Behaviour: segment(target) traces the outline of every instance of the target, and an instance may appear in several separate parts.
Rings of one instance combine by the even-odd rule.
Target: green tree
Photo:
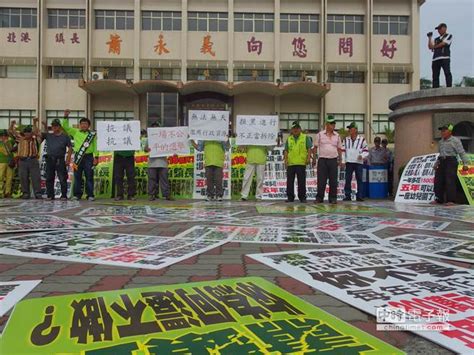
[[[395,130],[393,129],[388,128],[390,127],[385,127],[384,134],[389,143],[394,143],[395,135]]]
[[[432,81],[428,79],[424,78],[420,78],[420,88],[421,90],[428,89],[432,88]]]

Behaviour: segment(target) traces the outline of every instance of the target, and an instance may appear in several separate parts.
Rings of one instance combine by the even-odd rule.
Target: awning
[[[171,60],[146,59],[142,59],[139,61],[140,67],[141,68],[181,68],[181,61]]]
[[[413,71],[413,66],[410,64],[392,64],[386,63],[384,64],[380,63],[376,63],[378,64],[373,64],[373,71],[376,72],[395,72],[412,73]]]
[[[366,72],[368,69],[368,65],[365,63],[328,63],[327,66],[327,70],[330,71],[361,71]]]
[[[84,66],[85,64],[85,59],[83,58],[60,58],[48,57],[43,59],[43,65],[56,66]]]
[[[105,58],[95,58],[91,60],[91,66],[102,67],[133,67],[134,63],[133,59],[125,59]]]
[[[37,63],[36,57],[24,57],[20,58],[12,57],[0,57],[0,65],[36,65]]]

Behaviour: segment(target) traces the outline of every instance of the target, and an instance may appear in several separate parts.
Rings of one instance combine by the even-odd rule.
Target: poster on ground
[[[306,284],[340,300],[377,317],[379,330],[393,329],[389,323],[394,323],[434,342],[453,351],[465,354],[472,353],[473,341],[474,271],[397,252],[378,246],[339,249],[303,250],[287,252],[247,255],[255,260],[282,272]]]
[[[141,131],[140,126],[140,121],[136,120],[131,121],[96,121],[97,135],[97,151],[137,151],[141,149],[140,144],[140,135]]]
[[[254,145],[259,146],[275,146],[279,131],[279,119],[277,115],[237,115],[236,120],[236,144],[240,146]]]
[[[27,281],[18,281],[0,282],[0,318],[4,315],[11,309],[23,298],[35,288],[42,280],[29,280]]]
[[[153,127],[147,129],[148,145],[150,149],[149,156],[152,157],[166,157],[174,155],[190,155],[190,145],[188,137],[189,131],[189,127]]]
[[[435,173],[434,166],[438,158],[439,153],[420,156],[416,156],[410,159],[404,170],[399,182],[398,188],[395,199],[395,202],[409,203],[409,202],[422,203],[428,203],[434,200],[434,179]]]
[[[466,197],[468,201],[469,205],[474,206],[474,154],[468,154],[469,163],[468,166],[469,169],[466,171],[463,170],[463,164],[461,163],[458,168],[458,177]]]
[[[36,231],[58,229],[72,229],[91,228],[90,224],[75,221],[68,219],[50,215],[7,216],[0,216],[0,233],[20,232],[29,231]]]
[[[19,203],[4,209],[0,212],[3,214],[11,214],[15,213],[26,214],[46,214],[59,212],[80,207],[80,201],[62,201],[58,200],[54,201],[50,201],[47,203],[41,200],[30,200],[28,201]]]
[[[159,286],[94,293],[87,293],[26,300],[17,305],[3,336],[3,348],[6,353],[53,354],[67,352],[87,355],[139,353],[145,355],[162,354],[284,354],[308,352],[316,352],[348,354],[403,354],[403,352],[325,312],[263,279],[254,277]]]
[[[198,110],[190,110],[188,114],[189,128],[189,138],[196,141],[228,141],[229,125],[229,111],[220,111]]]

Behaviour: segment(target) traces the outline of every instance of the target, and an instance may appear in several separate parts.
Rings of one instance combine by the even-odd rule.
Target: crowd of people
[[[79,200],[84,197],[90,201],[94,201],[94,166],[98,165],[97,133],[91,129],[91,121],[86,118],[80,119],[78,127],[71,127],[69,120],[69,110],[65,110],[63,120],[54,119],[51,124],[51,133],[45,122],[41,132],[38,119],[34,118],[32,126],[18,127],[13,120],[8,130],[0,131],[0,183],[4,198],[12,198],[12,184],[14,169],[18,169],[22,199],[36,198],[42,200],[40,164],[40,143],[45,142],[46,195],[48,200],[55,200],[55,178],[60,182],[60,200],[67,200],[68,168],[72,169],[74,175],[72,193],[72,200]],[[361,192],[363,164],[382,165],[393,172],[393,154],[387,147],[387,141],[376,137],[374,141],[375,146],[370,149],[364,137],[358,134],[357,124],[353,122],[347,127],[349,135],[342,140],[335,129],[335,119],[329,115],[326,120],[325,129],[317,134],[314,144],[312,138],[303,132],[298,121],[293,122],[290,134],[284,145],[284,161],[287,171],[287,203],[295,200],[295,177],[298,182],[297,198],[302,202],[306,202],[306,170],[308,165],[317,166],[318,189],[315,203],[323,202],[327,183],[329,182],[329,203],[337,203],[338,167],[346,169],[345,200],[351,200],[352,188],[352,177],[354,173],[357,181],[357,201],[364,201]],[[229,148],[229,142],[191,140],[190,144],[197,150],[203,152],[207,187],[207,200],[221,201],[223,197],[223,171],[225,160],[225,153]],[[249,197],[250,191],[255,175],[256,185],[255,195],[258,201],[263,198],[263,184],[268,151],[275,147],[269,146],[246,146],[239,149],[247,154],[247,162],[242,184],[241,199],[245,202]],[[135,163],[135,151],[115,151],[113,160],[113,177],[116,200],[136,200]],[[148,196],[150,201],[157,199],[161,193],[162,198],[168,200],[172,199],[168,177],[168,157],[148,158]],[[150,148],[144,130],[141,148],[148,153]],[[29,191],[32,185],[33,194]]]

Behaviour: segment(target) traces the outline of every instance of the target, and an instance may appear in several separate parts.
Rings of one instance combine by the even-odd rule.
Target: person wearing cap
[[[0,133],[0,182],[1,188],[0,192],[4,198],[10,198],[11,196],[15,162],[13,154],[13,141],[10,137],[7,130],[1,130]]]
[[[301,203],[306,203],[306,166],[310,163],[312,151],[312,143],[310,137],[303,133],[300,125],[298,121],[294,121],[291,128],[290,135],[285,143],[284,154],[284,163],[287,169],[287,198],[286,202],[293,202],[295,198],[294,186],[296,175],[298,188],[298,198]]]
[[[382,147],[381,146],[381,138],[377,136],[374,139],[374,146],[369,149],[368,161],[369,165],[376,166],[384,166],[387,164],[388,158],[386,152],[386,150]]]
[[[458,157],[460,157],[463,163],[463,170],[468,171],[468,158],[462,145],[460,139],[452,135],[453,128],[454,128],[452,124],[447,124],[438,128],[441,132],[441,139],[439,142],[439,156],[437,161],[434,166],[435,170],[434,189],[435,199],[433,203],[443,204],[441,203],[453,204],[456,200],[456,185],[457,179]]]
[[[324,199],[326,187],[329,178],[329,203],[336,204],[337,202],[338,170],[338,164],[342,164],[342,143],[339,135],[335,130],[336,121],[334,117],[330,115],[326,118],[325,129],[316,135],[313,164],[317,164],[317,194],[315,203],[322,203]]]
[[[94,201],[94,176],[93,167],[98,164],[98,154],[96,146],[96,132],[90,130],[91,123],[89,119],[85,118],[81,118],[79,122],[79,129],[70,126],[69,121],[69,110],[65,110],[64,114],[64,118],[61,123],[62,127],[67,134],[71,137],[74,142],[74,160],[73,164],[74,174],[73,200],[81,200],[83,193],[83,176],[85,176],[86,183],[85,188],[88,201]]]
[[[451,55],[450,48],[453,38],[451,34],[447,33],[447,25],[444,23],[440,23],[435,29],[438,31],[439,35],[433,42],[433,32],[428,32],[428,48],[433,51],[432,68],[432,87],[437,88],[440,86],[439,79],[441,68],[444,72],[446,81],[446,87],[452,87],[452,75],[450,69],[450,59]]]
[[[352,177],[355,172],[357,182],[357,188],[356,201],[363,201],[362,194],[362,184],[363,162],[368,156],[369,153],[367,143],[364,137],[358,134],[358,129],[356,123],[352,122],[347,128],[349,131],[350,135],[343,140],[342,145],[342,163],[345,168],[345,185],[344,190],[345,196],[344,201],[351,201],[352,187]]]
[[[21,196],[22,199],[29,199],[31,195],[30,188],[30,182],[33,187],[34,195],[36,199],[42,199],[40,178],[39,153],[39,145],[41,142],[41,134],[38,127],[38,118],[33,118],[33,126],[25,126],[20,134],[16,129],[16,122],[12,120],[9,130],[9,134],[15,138],[18,146],[17,151],[17,155],[19,160],[18,165],[18,171],[20,182],[22,195]]]
[[[52,133],[46,132],[42,133],[42,139],[45,140],[46,148],[46,185],[47,199],[52,201],[55,197],[55,192],[54,185],[55,177],[57,174],[61,189],[61,200],[67,200],[67,167],[71,164],[72,146],[70,137],[63,132],[60,121],[61,120],[55,119],[51,123]],[[44,123],[45,128],[47,129],[46,123]]]

